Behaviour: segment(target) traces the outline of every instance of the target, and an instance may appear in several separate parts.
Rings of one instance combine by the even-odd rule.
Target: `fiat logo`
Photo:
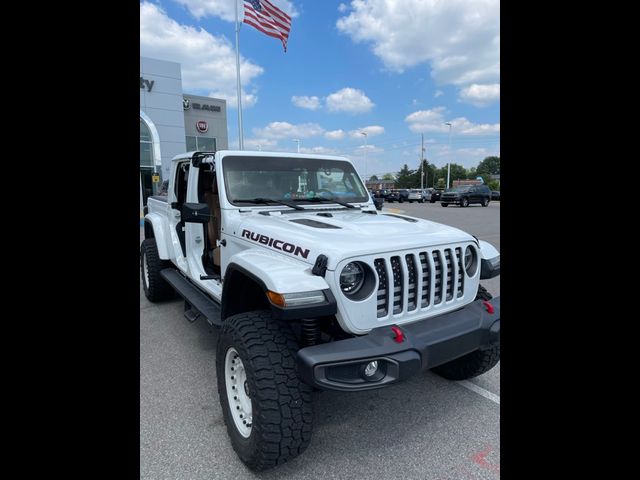
[[[206,121],[202,120],[201,120],[196,123],[196,127],[199,133],[206,133],[208,130],[208,125]]]

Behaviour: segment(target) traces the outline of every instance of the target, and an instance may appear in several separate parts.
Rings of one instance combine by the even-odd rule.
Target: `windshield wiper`
[[[275,204],[279,204],[287,206],[297,210],[306,210],[300,206],[293,203],[281,200],[277,200],[266,198],[259,197],[252,199],[243,199],[233,200],[233,203],[246,203],[267,204],[271,203]]]
[[[348,208],[356,208],[356,207],[348,203],[337,200],[334,198],[327,198],[315,196],[313,197],[301,199],[294,199],[294,201],[307,201],[314,202],[331,203],[335,203],[344,206]]]

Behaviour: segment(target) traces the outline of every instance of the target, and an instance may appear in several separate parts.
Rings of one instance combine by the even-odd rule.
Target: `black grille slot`
[[[434,293],[434,297],[433,304],[439,304],[442,300],[442,271],[441,256],[439,251],[433,251],[432,255],[434,263],[434,268],[435,272],[434,279],[435,285]]]
[[[453,297],[454,269],[451,249],[445,249],[445,258],[447,270],[446,283],[446,300],[448,301],[452,299]]]
[[[401,263],[399,256],[394,256],[390,258],[391,262],[392,273],[393,283],[393,314],[397,314],[402,312],[403,300],[403,275]]]
[[[417,287],[417,268],[415,264],[415,257],[411,254],[407,254],[405,257],[406,261],[408,277],[408,282],[407,299],[408,303],[407,310],[410,311],[415,310],[417,306],[417,299],[416,301],[417,293],[416,291]]]
[[[464,276],[463,259],[462,250],[459,246],[455,250],[456,253],[458,269],[457,274],[458,281],[457,292],[457,298],[462,297],[464,292]]]
[[[375,259],[374,264],[378,277],[379,282],[377,294],[377,316],[378,318],[386,316],[388,313],[388,302],[387,300],[388,296],[387,273],[384,259]]]
[[[429,305],[430,287],[431,282],[430,281],[431,274],[430,270],[430,266],[428,261],[426,252],[420,252],[419,257],[420,261],[422,278],[421,303],[421,308],[427,307]]]

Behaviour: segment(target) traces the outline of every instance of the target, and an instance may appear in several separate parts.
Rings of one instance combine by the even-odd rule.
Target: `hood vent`
[[[311,219],[303,218],[298,219],[294,219],[289,221],[295,223],[305,225],[310,227],[319,228],[340,229],[341,227],[318,221]]]
[[[386,213],[382,215],[384,215],[397,218],[413,223],[417,222],[417,220],[412,218],[391,214]]]

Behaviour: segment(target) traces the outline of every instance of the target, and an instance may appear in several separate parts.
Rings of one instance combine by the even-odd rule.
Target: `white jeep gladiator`
[[[185,299],[185,317],[192,322],[201,317],[219,329],[216,356],[218,390],[225,423],[235,451],[251,469],[261,470],[278,465],[304,452],[312,436],[312,389],[359,391],[389,386],[430,368],[447,379],[465,379],[482,374],[496,365],[500,358],[500,302],[479,285],[480,280],[500,274],[500,254],[492,245],[458,229],[422,219],[377,211],[353,164],[344,157],[245,151],[187,152],[173,158],[168,195],[149,198],[144,221],[145,238],[141,246],[141,275],[145,296],[153,302],[174,298],[176,292]]]

